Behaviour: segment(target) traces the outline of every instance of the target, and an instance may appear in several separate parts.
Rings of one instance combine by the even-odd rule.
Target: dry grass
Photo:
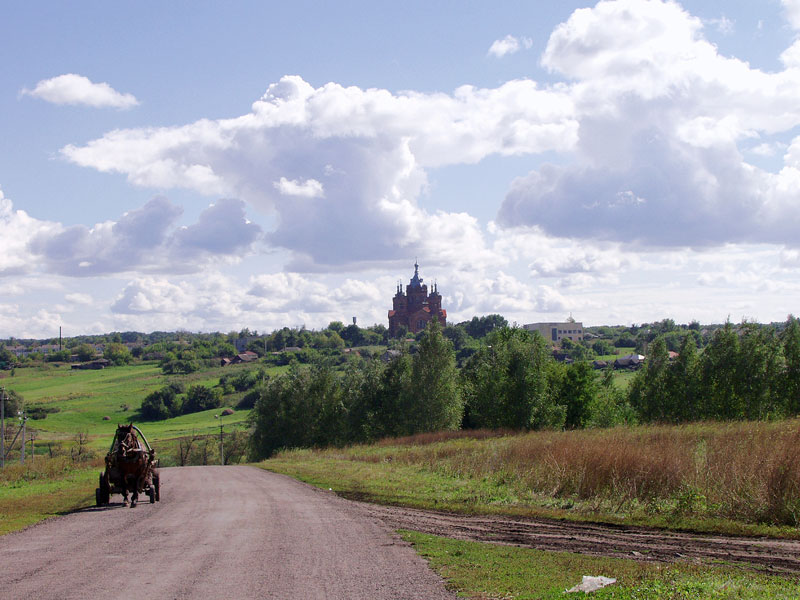
[[[24,465],[17,462],[7,462],[5,468],[0,469],[0,487],[8,486],[17,487],[27,482],[40,481],[53,481],[65,478],[75,471],[82,470],[89,468],[102,469],[104,464],[102,459],[93,456],[86,460],[77,461],[68,456],[62,456],[51,458],[36,456],[34,460],[28,459]]]
[[[397,462],[456,477],[480,479],[509,487],[521,503],[536,503],[546,499],[579,502],[593,510],[621,513],[636,511],[680,517],[720,518],[785,525],[800,525],[800,419],[778,422],[701,423],[684,426],[659,426],[561,432],[537,432],[514,435],[504,432],[468,432],[428,435],[382,442],[378,445],[326,452],[351,460],[370,462]]]
[[[517,434],[512,430],[503,430],[477,429],[473,430],[446,431],[422,433],[404,437],[384,439],[376,443],[377,447],[398,446],[423,446],[456,439],[487,439],[507,436]]]

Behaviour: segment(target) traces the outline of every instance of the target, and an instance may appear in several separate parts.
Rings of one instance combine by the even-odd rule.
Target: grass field
[[[97,460],[75,463],[69,458],[46,459],[40,457],[32,462],[28,460],[24,466],[19,464],[8,464],[0,473],[0,535],[21,529],[47,518],[65,513],[94,504],[94,494],[102,461]]]
[[[46,364],[40,367],[17,368],[13,377],[7,376],[0,380],[1,385],[22,394],[26,406],[37,405],[57,408],[59,412],[50,413],[45,419],[28,421],[28,427],[36,432],[40,452],[46,452],[46,443],[57,441],[68,443],[80,432],[88,434],[89,445],[98,450],[104,450],[111,440],[118,423],[134,422],[141,427],[150,442],[155,442],[193,434],[205,435],[218,432],[219,422],[213,417],[226,407],[235,408],[226,403],[220,408],[159,421],[143,422],[138,419],[138,410],[147,394],[164,386],[171,381],[181,381],[187,386],[200,384],[210,386],[216,385],[221,375],[245,368],[253,368],[253,365],[236,365],[208,369],[188,375],[163,375],[156,363],[140,363],[133,365],[107,368],[100,370],[71,370],[68,365]],[[238,411],[224,418],[225,426],[245,423],[249,411]],[[285,368],[272,366],[267,373],[277,373]],[[239,396],[228,398],[234,405]]]
[[[542,516],[737,534],[800,537],[797,520],[800,503],[800,420],[770,423],[699,424],[681,427],[646,427],[501,435],[491,432],[439,433],[343,449],[285,451],[260,465],[265,467],[347,495],[381,503],[451,510],[456,512]]]

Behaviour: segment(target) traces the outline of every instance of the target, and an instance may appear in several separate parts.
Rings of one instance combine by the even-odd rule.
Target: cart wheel
[[[96,506],[100,507],[104,504],[103,501],[101,490],[100,488],[96,488]]]
[[[151,504],[155,503],[155,491],[153,486],[151,485],[148,489],[147,493]]]
[[[153,483],[155,499],[156,501],[160,501],[160,477],[156,474],[153,478]]]
[[[102,504],[109,504],[110,502],[111,488],[106,476],[106,472],[101,472],[99,480],[99,498]]]

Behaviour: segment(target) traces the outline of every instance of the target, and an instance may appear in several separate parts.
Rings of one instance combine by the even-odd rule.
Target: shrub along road
[[[0,538],[0,589],[4,598],[74,598],[118,597],[129,595],[156,598],[308,598],[347,599],[452,598],[441,581],[413,551],[377,518],[371,517],[359,505],[283,476],[250,467],[186,467],[161,470],[162,502],[150,505],[146,499],[134,508],[123,506],[118,495],[112,496],[111,506],[88,508]]]

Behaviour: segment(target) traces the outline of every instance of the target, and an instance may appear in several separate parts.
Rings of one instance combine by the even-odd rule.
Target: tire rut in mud
[[[639,527],[630,527],[602,524],[492,516],[475,516],[361,503],[364,511],[395,529],[406,529],[455,539],[512,545],[550,551],[572,552],[590,555],[619,557],[643,561],[675,562],[680,561],[735,563],[744,567],[774,573],[800,573],[800,541],[765,538],[755,538],[685,533]]]

